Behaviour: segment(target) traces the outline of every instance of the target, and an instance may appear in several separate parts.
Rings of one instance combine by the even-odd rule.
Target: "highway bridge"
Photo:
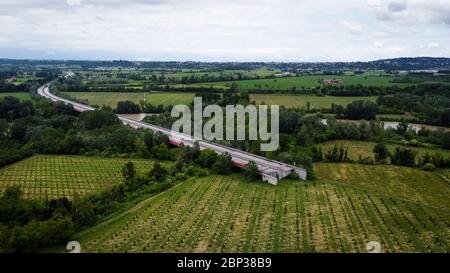
[[[256,163],[260,172],[262,179],[274,185],[276,185],[280,179],[282,179],[294,172],[302,179],[306,180],[307,173],[305,169],[283,163],[278,161],[272,160],[233,148],[207,141],[203,140],[195,140],[192,136],[143,122],[119,116],[118,116],[123,124],[136,128],[144,128],[149,129],[155,132],[164,134],[168,136],[171,144],[178,146],[198,146],[200,150],[209,149],[213,150],[219,154],[229,154],[232,158],[233,164],[238,167],[242,168],[252,161]],[[96,108],[56,96],[49,91],[49,87],[51,83],[47,83],[38,89],[38,94],[55,102],[61,102],[73,106],[75,110],[79,112],[96,110]]]

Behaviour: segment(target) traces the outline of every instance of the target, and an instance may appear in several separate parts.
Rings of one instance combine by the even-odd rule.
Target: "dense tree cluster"
[[[172,111],[173,105],[171,105],[165,106],[161,104],[157,105],[153,105],[153,104],[147,102],[141,101],[140,104],[141,108],[143,113],[167,113]]]
[[[424,84],[406,92],[401,92],[390,95],[381,96],[377,98],[377,103],[381,112],[389,113],[406,112],[411,112],[415,113],[419,120],[425,123],[444,126],[450,126],[450,86],[442,84]]]
[[[375,155],[375,160],[378,162],[384,162],[389,156],[389,152],[385,144],[383,143],[377,143],[374,148],[373,151]]]
[[[378,108],[376,104],[370,101],[361,100],[357,100],[352,102],[346,106],[338,105],[332,103],[331,108],[331,113],[336,114],[336,118],[343,118],[357,120],[363,119],[366,120],[371,120],[375,119],[378,111]]]
[[[0,93],[9,92],[26,92],[30,93],[35,91],[38,87],[45,83],[50,81],[56,77],[60,72],[56,69],[42,69],[38,71],[34,71],[33,69],[21,68],[10,68],[7,70],[0,70]],[[17,77],[22,75],[26,75],[31,77],[30,78],[20,82],[15,82]]]
[[[55,154],[70,154],[110,156],[114,155],[131,157],[136,156],[150,158],[169,159],[173,157],[168,151],[169,141],[167,136],[144,130],[135,130],[121,125],[116,115],[108,111],[98,110],[84,112],[80,114],[74,111],[72,107],[61,104],[55,104],[47,102],[20,102],[13,98],[7,98],[0,101],[0,115],[0,147],[4,152],[0,154],[0,166],[8,164],[28,156],[34,153]],[[31,111],[25,111],[29,107]]]
[[[22,102],[17,98],[10,96],[8,96],[1,100],[0,101],[0,119],[5,119],[8,121],[10,121],[30,115],[34,113],[34,108],[31,101],[26,101]]]
[[[410,149],[399,148],[397,147],[394,154],[392,156],[391,160],[393,164],[397,165],[413,167],[416,166],[416,152],[415,152]]]
[[[65,198],[49,201],[24,200],[20,189],[16,187],[7,188],[0,198],[0,252],[28,252],[39,247],[53,245],[68,240],[75,230],[75,225],[70,215],[72,207],[70,201]]]
[[[131,101],[121,101],[117,103],[116,111],[114,111],[118,114],[132,114],[141,113],[142,111],[140,105],[135,103]]]

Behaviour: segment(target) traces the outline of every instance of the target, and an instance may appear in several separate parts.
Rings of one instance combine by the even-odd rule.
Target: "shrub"
[[[185,172],[188,176],[192,176],[196,175],[196,173],[197,169],[195,167],[191,166],[190,166],[186,168]]]
[[[345,117],[351,119],[363,119],[370,120],[375,118],[377,111],[377,104],[373,102],[369,101],[366,101],[360,100],[358,101],[354,101],[348,105],[347,106],[345,112]]]
[[[430,163],[428,163],[424,164],[421,168],[422,170],[427,171],[432,171],[436,169],[434,168],[436,168],[434,164]]]
[[[202,169],[198,169],[197,172],[197,176],[200,177],[204,177],[208,175],[208,172],[206,170]]]
[[[374,147],[373,152],[374,152],[376,161],[381,162],[386,160],[389,156],[389,152],[385,144],[383,143],[379,143]]]
[[[368,165],[373,165],[375,163],[373,159],[369,157],[360,157],[360,160],[359,158],[358,163]],[[378,160],[379,162],[381,161],[379,160]]]
[[[259,171],[258,167],[256,163],[252,161],[250,161],[243,169],[243,173],[247,178],[249,181],[256,180],[258,179],[259,175]]]
[[[410,149],[396,148],[396,150],[392,158],[392,163],[395,165],[408,166],[413,167],[417,164],[415,164],[416,152],[415,152]]]
[[[186,175],[183,173],[176,173],[174,177],[175,180],[184,180],[186,179]]]
[[[334,145],[332,149],[328,150],[325,154],[325,159],[330,162],[347,162],[349,161],[348,154],[348,149],[344,149],[344,147],[342,146]]]
[[[154,178],[157,182],[163,182],[166,177],[166,176],[168,173],[168,172],[159,162],[155,162],[153,165],[153,167],[149,174],[149,176]]]
[[[136,171],[133,163],[129,161],[129,162],[126,163],[122,169],[122,174],[124,179],[127,180],[134,178],[136,174]]]
[[[206,149],[201,151],[197,159],[198,164],[202,167],[207,168],[211,168],[212,166],[216,161],[218,157],[217,153],[214,151],[210,149]]]
[[[301,178],[299,176],[296,172],[292,172],[286,177],[289,179],[293,179],[297,180]]]
[[[227,154],[219,155],[215,163],[212,165],[212,169],[214,173],[219,174],[225,175],[230,173],[233,165],[232,162],[231,156]]]
[[[99,128],[101,128],[107,126],[119,124],[119,120],[117,116],[114,114],[110,112],[99,110],[96,110],[92,111],[86,111],[80,114],[79,118],[79,122],[82,128],[88,129],[89,130],[93,130]]]
[[[131,101],[121,101],[117,103],[116,113],[121,114],[133,114],[140,113],[141,111],[141,107],[137,104]]]

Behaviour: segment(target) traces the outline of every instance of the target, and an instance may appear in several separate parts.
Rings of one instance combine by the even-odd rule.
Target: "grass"
[[[263,94],[250,94],[250,100],[255,102],[256,104],[260,104],[264,103],[268,105],[282,105],[288,107],[306,107],[308,101],[313,108],[331,108],[332,103],[341,105],[345,106],[353,101],[358,100],[367,100],[375,102],[377,97],[373,96],[367,97],[339,97],[327,96],[303,95],[285,95]]]
[[[402,118],[406,120],[410,119],[414,119],[416,117],[410,113],[406,113],[404,114],[376,114],[377,118],[384,119],[401,120]]]
[[[164,72],[164,76],[167,78],[171,78],[180,79],[184,77],[188,77],[193,76],[200,77],[204,75],[212,76],[229,75],[236,75],[239,73],[245,77],[263,77],[270,76],[279,72],[281,72],[276,70],[260,69],[256,69],[254,70],[227,70],[218,72],[214,71],[193,71],[171,72]],[[156,72],[154,73],[149,73],[159,76],[161,75],[161,72]]]
[[[426,172],[416,168],[411,168],[388,165],[365,165],[341,163],[337,164],[333,163],[318,163],[314,165],[319,180],[335,181],[363,188],[370,191],[384,194],[422,204],[450,209],[450,185],[440,172]]]
[[[411,123],[420,123],[420,122],[419,118],[415,116],[411,113],[409,112],[407,112],[403,114],[377,114],[376,117],[381,120],[386,121],[390,121],[399,122],[403,120],[405,120]],[[426,127],[428,126],[423,126]]]
[[[352,186],[336,183],[284,181],[275,187],[263,182],[248,183],[239,176],[209,176],[188,181],[153,198],[137,210],[132,210],[105,225],[100,225],[84,232],[74,238],[81,243],[83,252],[366,252],[366,244],[370,241],[380,241],[383,252],[449,252],[450,214],[448,210],[435,208],[411,202],[391,196],[378,194]],[[371,179],[364,170],[355,173],[361,179]]]
[[[390,82],[396,77],[392,76],[358,75],[353,76],[351,75],[336,76],[316,75],[306,75],[308,76],[289,77],[273,79],[246,80],[236,81],[231,81],[208,83],[201,83],[191,84],[188,86],[213,86],[219,88],[228,88],[233,83],[238,85],[241,89],[248,90],[287,90],[295,87],[296,89],[317,87],[322,85],[319,81],[322,79],[341,79],[344,81],[343,85],[355,85],[360,84],[366,86],[385,86],[398,85],[403,86],[412,84],[406,83],[394,83]]]
[[[412,113],[406,112],[408,113],[400,114],[377,114],[376,117],[377,118],[381,120],[388,121],[400,121],[403,119],[407,120],[408,121],[414,121],[417,119]],[[322,115],[324,115],[324,118],[336,118],[336,114],[333,114],[327,113]]]
[[[17,98],[21,100],[31,100],[29,93],[23,92],[13,92],[1,93],[0,91],[0,99],[1,99],[8,96],[12,96]]]
[[[188,104],[193,101],[194,93],[180,93],[158,92],[151,93],[151,94],[146,96],[143,92],[130,93],[108,92],[65,92],[64,94],[68,95],[74,98],[81,100],[87,100],[89,104],[94,105],[100,105],[98,106],[106,105],[115,108],[118,102],[128,100],[138,103],[145,99],[152,104],[156,106],[160,104],[166,105]]]
[[[348,154],[349,158],[353,160],[357,160],[367,158],[374,159],[374,155],[373,150],[376,144],[377,143],[371,142],[358,141],[340,140],[336,140],[334,141],[329,141],[320,145],[324,152],[328,150],[333,148],[334,145],[338,145],[342,146],[348,150]],[[437,148],[428,148],[412,147],[393,144],[387,144],[387,147],[390,152],[393,153],[397,147],[406,148],[413,150],[417,153],[417,160],[427,153],[432,154],[440,154],[446,157],[450,157],[450,151],[448,150]]]
[[[152,168],[154,161],[150,160],[140,160],[118,159],[75,156],[55,156],[39,155],[20,161],[16,163],[0,169],[0,192],[2,192],[9,186],[17,185],[21,187],[26,198],[36,198],[38,199],[67,197],[71,198],[94,192],[98,192],[108,188],[123,181],[121,172],[123,165],[129,161],[133,162],[138,173],[142,174],[148,171]]]
[[[190,77],[194,76],[197,80],[203,77],[203,76],[214,77],[224,76],[237,78],[239,74],[245,77],[266,77],[281,72],[278,70],[263,69],[247,70],[229,70],[217,71],[195,70],[172,71],[168,70],[164,71],[160,70],[135,70],[122,69],[122,70],[80,72],[83,78],[82,83],[91,86],[105,88],[121,86],[124,87],[132,87],[136,89],[142,89],[144,85],[151,83],[150,79],[147,79],[154,75],[160,78],[163,74],[166,79],[175,80],[180,80],[184,77]],[[118,77],[118,73],[125,74],[138,74],[147,78],[146,80],[133,80]],[[118,83],[108,82],[112,80],[122,80],[122,83]]]
[[[40,80],[43,78],[37,77],[18,77],[14,82],[15,85],[20,85],[25,83],[29,81],[33,81]]]

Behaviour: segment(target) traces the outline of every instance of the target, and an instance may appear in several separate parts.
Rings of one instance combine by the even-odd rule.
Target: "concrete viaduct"
[[[229,154],[232,158],[233,164],[238,167],[243,168],[251,161],[256,163],[261,174],[263,180],[275,185],[282,179],[294,172],[302,179],[306,181],[307,173],[305,169],[283,163],[278,161],[272,160],[256,155],[233,148],[207,141],[195,139],[189,135],[169,130],[161,127],[119,116],[118,116],[123,124],[136,128],[145,128],[168,136],[171,144],[178,146],[192,146],[197,145],[200,150],[207,149],[213,150],[219,154]],[[50,82],[38,88],[38,94],[55,102],[62,102],[69,105],[72,105],[76,111],[81,112],[85,111],[96,110],[96,108],[56,96],[49,91]]]

